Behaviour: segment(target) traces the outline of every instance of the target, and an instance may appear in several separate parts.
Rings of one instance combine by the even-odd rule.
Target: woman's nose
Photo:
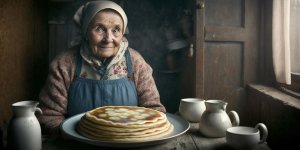
[[[106,42],[113,42],[113,34],[111,32],[107,32],[104,38]]]

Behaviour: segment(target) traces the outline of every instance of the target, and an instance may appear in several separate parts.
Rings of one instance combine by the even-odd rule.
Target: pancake
[[[122,136],[126,135],[130,136],[135,135],[142,136],[147,134],[149,135],[153,133],[156,133],[163,132],[169,129],[170,127],[170,123],[168,122],[165,123],[160,126],[152,128],[140,129],[139,129],[136,131],[129,131],[125,129],[127,128],[118,128],[118,130],[116,131],[109,131],[100,129],[94,126],[85,125],[87,124],[81,122],[78,126],[83,130],[88,130],[93,132],[94,133],[100,134],[104,136],[112,136],[110,135],[117,136]]]
[[[112,133],[113,132],[121,133],[126,132],[124,133],[133,132],[141,131],[145,132],[145,130],[161,130],[167,126],[169,126],[169,122],[163,122],[160,124],[155,125],[157,126],[149,127],[139,127],[131,128],[119,127],[107,126],[96,124],[86,119],[82,119],[79,124],[79,125],[84,126],[88,126],[89,128],[93,128],[94,130],[101,131],[103,133],[108,132]]]
[[[86,113],[86,119],[87,119],[97,124],[105,125],[110,126],[115,126],[122,127],[126,126],[128,128],[133,127],[131,128],[142,127],[152,127],[156,125],[159,123],[165,122],[166,118],[165,114],[161,112],[151,109],[143,107],[131,106],[105,106],[103,107],[97,108]]]
[[[103,141],[110,142],[131,142],[129,143],[138,142],[143,142],[152,140],[160,138],[169,134],[173,131],[174,128],[172,124],[167,130],[161,133],[156,134],[148,135],[147,134],[143,136],[102,136],[101,134],[97,134],[93,132],[88,130],[82,131],[81,127],[77,128],[80,133],[84,136],[91,139]]]
[[[143,107],[131,106],[103,106],[105,107],[100,107],[87,112],[80,120],[76,128],[79,133],[87,138],[104,141],[133,142],[137,142],[146,141],[159,138],[171,133],[174,127],[168,120],[165,114],[161,112],[151,109]]]

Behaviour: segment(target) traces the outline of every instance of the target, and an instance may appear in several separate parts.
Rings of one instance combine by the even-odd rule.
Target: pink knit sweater
[[[40,100],[40,107],[43,111],[43,115],[37,116],[44,131],[49,132],[57,131],[60,124],[65,118],[67,115],[68,93],[69,88],[74,78],[76,65],[76,50],[67,50],[54,58],[50,65],[49,74],[46,83],[41,91],[39,98]],[[159,93],[156,86],[155,82],[152,76],[152,68],[149,66],[138,52],[132,49],[130,49],[131,56],[133,68],[133,79],[136,86],[139,104],[139,106],[151,108],[157,110],[164,112],[166,111],[165,107],[161,104],[160,99]]]

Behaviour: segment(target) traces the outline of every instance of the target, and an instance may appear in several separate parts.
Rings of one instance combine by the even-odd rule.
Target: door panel
[[[229,26],[235,26],[239,27],[244,26],[244,19],[243,21],[244,15],[244,1],[242,0],[206,0],[205,3],[205,19],[206,25],[210,25]]]
[[[224,99],[226,95],[236,88],[243,86],[243,74],[242,67],[243,61],[242,63],[243,57],[243,44],[239,42],[205,42],[205,61],[204,63],[206,68],[207,68],[204,75],[205,77],[204,83],[205,87],[205,97],[212,99]]]
[[[245,104],[245,85],[252,82],[256,82],[257,78],[258,45],[259,7],[259,0],[196,0],[195,25],[195,80],[195,96],[198,97],[208,99],[225,99],[228,103],[228,110],[235,109],[242,117]]]

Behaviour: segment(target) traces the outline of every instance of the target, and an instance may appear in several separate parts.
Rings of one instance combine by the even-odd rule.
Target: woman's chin
[[[97,56],[100,58],[109,58],[113,56],[115,54],[111,53],[103,53]]]

